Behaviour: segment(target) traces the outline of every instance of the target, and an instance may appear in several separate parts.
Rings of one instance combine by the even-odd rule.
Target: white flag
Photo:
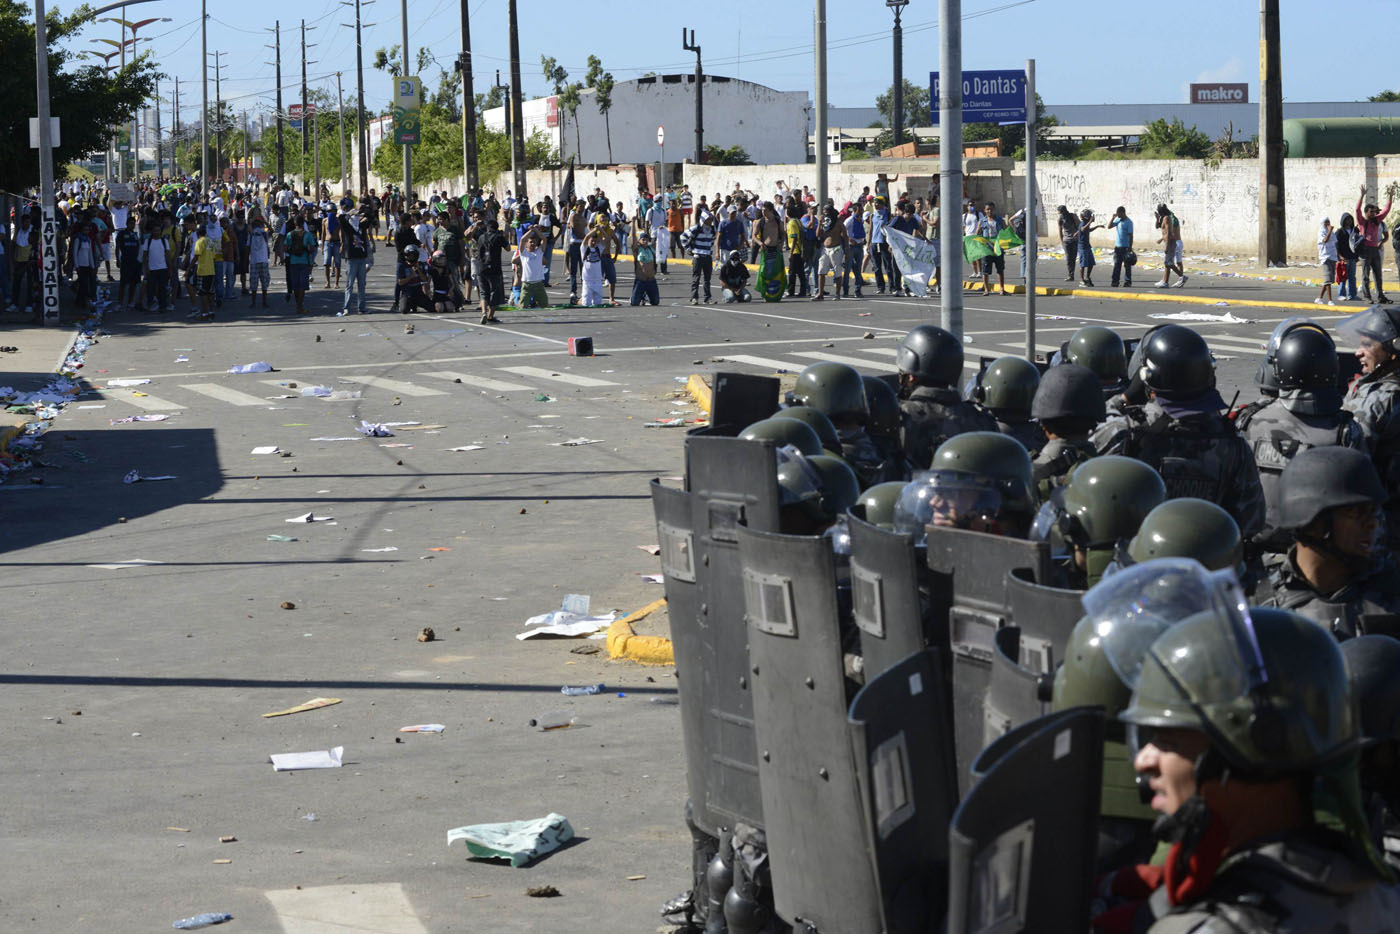
[[[919,239],[886,225],[884,232],[893,257],[906,286],[918,296],[925,296],[934,277],[939,259],[936,244]]]

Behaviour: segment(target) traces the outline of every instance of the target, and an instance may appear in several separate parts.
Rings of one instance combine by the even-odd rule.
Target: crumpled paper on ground
[[[513,868],[518,868],[545,854],[553,851],[574,837],[573,829],[565,817],[556,813],[552,813],[541,819],[465,826],[447,831],[447,845],[459,839],[464,841],[470,854],[475,857],[508,860]]]
[[[355,429],[365,436],[376,437],[393,437],[394,433],[382,423],[373,423],[362,420],[359,427]]]

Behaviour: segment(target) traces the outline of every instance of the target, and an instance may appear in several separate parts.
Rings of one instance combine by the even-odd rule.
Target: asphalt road
[[[110,316],[82,374],[93,388],[119,378],[151,383],[93,392],[67,408],[46,437],[38,479],[0,486],[6,625],[0,632],[0,677],[5,693],[0,929],[44,931],[150,931],[203,911],[231,911],[238,929],[302,934],[334,930],[415,931],[654,931],[659,904],[689,884],[684,775],[677,707],[650,701],[674,695],[672,672],[572,653],[585,640],[517,641],[525,618],[557,608],[565,593],[591,594],[594,609],[634,610],[662,594],[638,575],[660,570],[637,546],[655,543],[647,481],[681,473],[683,429],[644,427],[650,420],[697,415],[673,397],[691,371],[796,372],[815,360],[836,359],[872,373],[891,371],[898,338],[914,324],[939,321],[936,301],[867,295],[864,301],[688,306],[689,269],[674,265],[659,307],[503,311],[500,326],[479,326],[475,316],[388,315],[388,270],[372,272],[372,314],[337,318],[339,294],[316,289],[307,300],[316,315],[298,320],[277,295],[268,310],[231,303],[212,325],[126,314]],[[1253,324],[1197,324],[1219,356],[1222,394],[1248,400],[1257,354],[1275,322],[1297,311],[1239,306],[1247,300],[1297,301],[1305,289],[1271,283],[1194,280],[1182,295],[1220,294]],[[567,815],[578,840],[523,870],[477,860],[444,843],[450,827],[543,815]],[[1103,323],[1135,337],[1164,313],[1226,311],[1194,304],[1040,297],[1037,346],[1051,351],[1084,323]],[[1023,351],[1024,299],[967,295],[968,360]],[[268,754],[345,747],[343,769],[274,774]],[[580,727],[544,734],[527,720],[562,707],[577,715]],[[268,720],[260,716],[319,697],[342,698],[338,706]],[[381,439],[356,436],[360,420],[417,422]],[[559,686],[603,681],[604,696],[563,698]],[[300,396],[316,384],[362,396],[342,402]],[[569,357],[567,338],[593,337],[597,356]],[[230,365],[269,361],[276,373],[227,375]],[[398,734],[401,725],[443,722],[443,735]],[[552,883],[562,898],[526,898],[525,887]],[[163,422],[111,423],[140,414],[169,415]],[[128,471],[173,479],[123,484]],[[308,511],[334,522],[286,523]],[[249,453],[272,444],[291,456]],[[415,640],[428,625],[439,641]]]

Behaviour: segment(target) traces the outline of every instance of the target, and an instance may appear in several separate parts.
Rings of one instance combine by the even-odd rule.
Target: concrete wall
[[[1146,230],[1156,204],[1166,202],[1180,220],[1187,253],[1211,253],[1245,258],[1257,256],[1259,164],[1256,160],[1224,160],[1217,168],[1194,160],[1096,160],[1092,161],[1043,161],[1036,164],[1040,209],[1053,219],[1056,206],[1062,203],[1075,211],[1088,207],[1105,220],[1119,204],[1126,207],[1139,226],[1139,244],[1150,250],[1154,245]],[[1353,211],[1361,183],[1384,205],[1384,187],[1400,178],[1400,156],[1346,159],[1294,159],[1285,161],[1286,215],[1289,259],[1316,262],[1316,232],[1323,216],[1338,224],[1341,213]],[[730,194],[736,184],[769,198],[780,178],[790,187],[815,186],[815,165],[724,166],[686,166],[683,175],[694,192]],[[1007,193],[996,175],[968,176],[966,189],[968,196],[1018,208],[1024,186],[1024,163],[1016,163]],[[830,167],[829,194],[840,204],[858,194],[864,185],[874,186],[874,171],[861,171],[861,162],[849,162]],[[891,190],[927,195],[928,176],[903,176],[892,181]]]

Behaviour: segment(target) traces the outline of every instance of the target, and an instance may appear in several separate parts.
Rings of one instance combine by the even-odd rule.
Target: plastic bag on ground
[[[463,840],[472,856],[508,860],[514,869],[525,865],[542,855],[552,852],[574,837],[573,829],[565,817],[556,813],[552,813],[541,819],[465,826],[447,831],[447,841],[449,845],[456,840]]]

